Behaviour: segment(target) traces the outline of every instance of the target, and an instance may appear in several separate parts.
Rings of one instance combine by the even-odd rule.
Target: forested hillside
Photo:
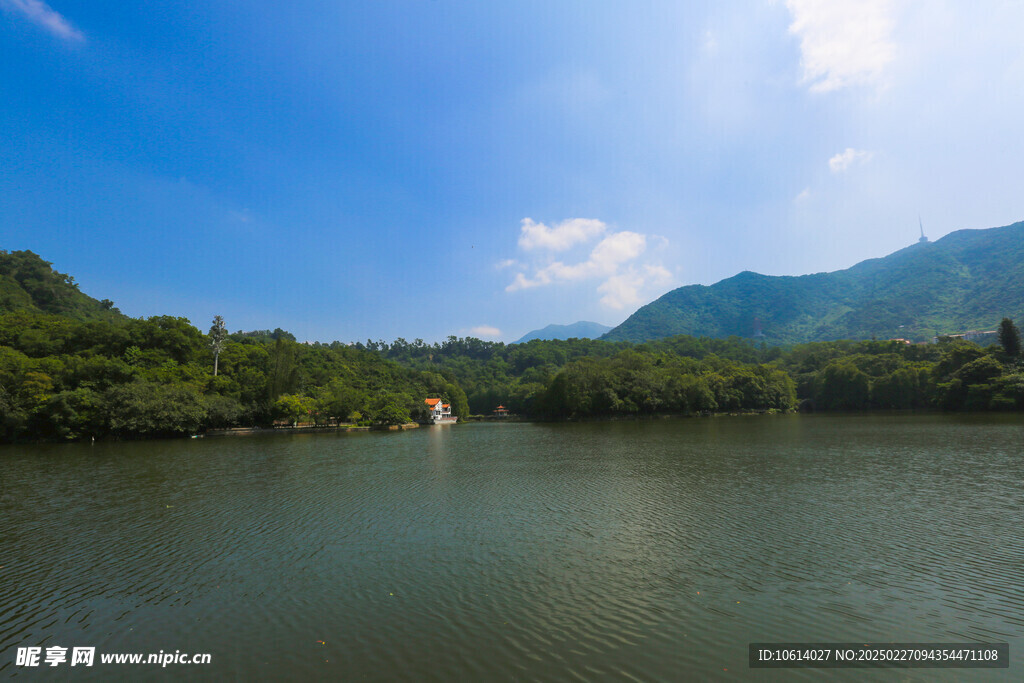
[[[69,277],[39,269],[36,256],[23,251],[20,265],[0,313],[0,441],[182,436],[217,427],[269,426],[276,420],[291,423],[389,425],[425,416],[425,397],[438,396],[451,403],[455,415],[490,414],[500,403],[524,418],[553,419],[754,411],[891,409],[1024,410],[1024,381],[1019,333],[1010,320],[1002,320],[999,344],[986,348],[962,340],[944,339],[936,344],[913,345],[895,341],[821,342],[776,348],[735,337],[724,339],[677,336],[641,344],[583,339],[553,340],[511,345],[450,337],[444,342],[299,343],[283,329],[228,333],[216,319],[208,334],[179,317],[128,318],[80,293]]]
[[[841,339],[904,338],[916,341],[976,329],[992,329],[1005,316],[1020,320],[1024,315],[1024,221],[1006,227],[983,230],[958,230],[933,243],[918,243],[883,258],[868,260],[842,271],[792,277],[765,276],[747,271],[710,286],[692,285],[676,289],[640,309],[601,339],[637,342],[680,334],[715,337],[738,336],[779,344]]]
[[[60,316],[17,311],[0,314],[0,433],[5,439],[159,436],[191,434],[205,428],[260,425],[267,426],[276,418],[296,422],[402,423],[422,415],[424,397],[439,396],[452,403],[457,415],[469,414],[464,395],[458,387],[438,373],[413,370],[344,344],[300,344],[284,336],[233,334],[225,340],[214,377],[210,338],[181,317],[156,316],[145,319],[83,322]]]
[[[0,311],[18,310],[61,315],[80,320],[113,320],[123,317],[110,300],[98,301],[81,292],[73,277],[57,272],[51,268],[51,263],[47,262],[31,251],[0,251]]]
[[[300,344],[283,330],[233,333],[221,342],[215,377],[212,339],[185,319],[163,315],[138,320],[123,316],[108,302],[99,302],[81,293],[72,278],[51,270],[50,265],[31,252],[0,252],[3,298],[0,302],[0,440],[186,435],[211,427],[268,426],[276,419],[297,422],[354,422],[364,424],[395,424],[419,417],[425,412],[423,399],[435,395],[451,402],[456,415],[467,416],[468,406],[462,389],[437,372],[420,372],[380,358],[377,354],[342,344]]]

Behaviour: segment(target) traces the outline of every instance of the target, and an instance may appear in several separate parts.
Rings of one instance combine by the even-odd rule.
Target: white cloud
[[[635,259],[643,253],[646,247],[646,237],[638,233],[627,231],[623,231],[614,234],[601,241],[592,252],[590,260],[603,269],[613,269],[617,264]]]
[[[802,203],[806,201],[810,198],[811,194],[810,187],[804,189],[792,200],[796,203]]]
[[[835,155],[829,159],[828,163],[830,170],[834,173],[842,173],[849,169],[852,165],[865,163],[872,158],[873,153],[865,150],[858,150],[848,147],[842,152]]]
[[[548,284],[550,283],[550,279],[543,279],[539,277],[532,280],[528,278],[521,272],[516,274],[514,280],[505,289],[505,291],[510,292],[531,288]]]
[[[896,49],[891,39],[894,23],[894,0],[865,0],[847,1],[825,0],[787,0],[786,4],[794,20],[788,30],[800,38],[802,79],[814,92],[828,92],[855,85],[880,85],[885,69],[894,58]]]
[[[517,261],[513,259],[505,259],[495,264],[495,269],[502,270],[518,265]]]
[[[560,261],[555,261],[538,270],[531,281],[521,273],[517,273],[515,280],[505,290],[510,291],[548,284],[557,281],[574,281],[600,277],[607,277],[615,274],[620,264],[636,259],[644,252],[646,245],[646,236],[634,232],[624,231],[608,236],[593,249],[588,260],[576,264],[568,265]]]
[[[673,282],[673,276],[669,270],[659,265],[645,265],[644,270],[649,282],[654,285],[661,287],[668,286]]]
[[[495,338],[501,336],[501,330],[495,327],[487,325],[481,325],[472,328],[469,330],[470,334],[478,338],[485,337],[490,337]]]
[[[601,284],[597,289],[603,295],[600,301],[604,305],[617,310],[629,307],[636,307],[644,303],[644,299],[641,295],[641,291],[654,287],[667,287],[672,281],[671,273],[666,269],[660,266],[648,265],[639,270],[630,267],[627,271],[614,275]]]
[[[643,283],[643,279],[634,272],[628,272],[611,277],[598,287],[598,292],[602,293],[601,303],[611,308],[620,309],[630,306],[638,306],[641,302],[638,292]]]
[[[602,295],[601,304],[617,309],[641,303],[641,292],[654,287],[667,286],[673,279],[669,271],[659,265],[636,263],[646,252],[648,236],[630,231],[619,231],[606,236],[591,250],[587,259],[576,263],[566,263],[560,260],[542,264],[535,263],[531,277],[522,271],[516,273],[514,279],[505,289],[509,292],[560,283],[578,282],[593,279],[603,280],[596,290]],[[520,238],[520,247],[530,249],[542,244],[553,250],[561,250],[566,243],[577,244],[605,231],[605,223],[591,219],[573,219],[562,222],[552,229],[527,219],[523,223],[523,234]],[[656,243],[663,247],[668,242],[662,237],[654,237]],[[530,241],[524,244],[525,235],[530,235]]]
[[[575,218],[566,220],[550,228],[542,223],[535,223],[531,218],[524,218],[521,222],[521,233],[519,239],[519,246],[525,250],[546,249],[553,251],[563,251],[577,244],[585,242],[603,233],[607,226],[601,221],[594,219]]]
[[[53,10],[46,4],[40,0],[0,0],[0,6],[9,11],[21,14],[25,18],[58,37],[68,41],[85,42],[85,35],[75,28],[61,15]]]

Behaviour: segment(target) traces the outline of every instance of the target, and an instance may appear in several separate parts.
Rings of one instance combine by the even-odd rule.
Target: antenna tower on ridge
[[[919,218],[920,234],[919,243],[924,243],[928,242],[928,238],[924,235],[923,228],[923,222],[922,224],[920,215],[919,214]]]

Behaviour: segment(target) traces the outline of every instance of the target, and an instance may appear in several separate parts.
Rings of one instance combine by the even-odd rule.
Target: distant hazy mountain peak
[[[609,326],[587,321],[580,321],[566,325],[551,324],[543,328],[529,332],[514,343],[524,343],[536,339],[545,340],[579,338],[595,339],[613,329]]]

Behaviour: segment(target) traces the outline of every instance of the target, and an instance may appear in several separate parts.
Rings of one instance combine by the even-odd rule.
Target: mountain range
[[[995,328],[1003,317],[1024,319],[1024,221],[1003,227],[978,230],[957,230],[934,242],[922,241],[887,256],[864,261],[842,271],[796,276],[771,276],[745,271],[710,286],[692,285],[678,288],[642,307],[601,339],[639,342],[681,334],[709,337],[736,336],[759,339],[771,344],[847,339],[892,338],[925,341],[940,335]]]
[[[695,285],[681,287],[640,308],[615,329],[584,320],[570,325],[551,325],[524,335],[516,344],[536,339],[600,338],[604,340],[642,342],[681,334],[717,338],[736,336],[777,344],[844,339],[905,339],[924,342],[937,336],[977,330],[994,330],[1003,317],[1024,321],[1024,221],[1003,227],[953,232],[934,242],[919,242],[887,256],[864,261],[844,270],[798,276],[769,276],[747,271],[709,286]],[[62,315],[86,321],[124,319],[110,300],[97,301],[81,292],[72,277],[53,271],[48,263],[30,251],[0,251],[0,312],[21,310]]]

